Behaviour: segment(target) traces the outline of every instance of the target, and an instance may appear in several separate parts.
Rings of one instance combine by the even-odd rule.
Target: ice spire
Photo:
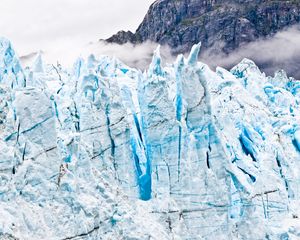
[[[36,58],[34,62],[34,64],[33,68],[34,72],[40,73],[44,72],[44,66],[42,58],[42,53],[43,52],[39,51]]]
[[[90,70],[91,69],[95,67],[96,57],[92,54],[90,54],[87,61],[87,66]]]
[[[12,46],[10,41],[5,38],[1,37],[0,38],[0,83],[2,83],[12,88],[19,87],[24,87],[26,84],[25,78],[23,72],[19,59],[16,54]]]
[[[188,64],[191,65],[195,65],[197,63],[200,50],[201,45],[201,41],[200,43],[194,45],[191,50],[190,54],[188,58]]]
[[[83,61],[82,57],[79,57],[74,64],[73,70],[74,68],[74,74],[76,78],[79,78],[83,70],[84,60]]]
[[[161,64],[160,47],[160,45],[159,45],[154,52],[151,64],[149,68],[149,76],[155,75],[159,75],[158,76],[163,74],[163,72]]]

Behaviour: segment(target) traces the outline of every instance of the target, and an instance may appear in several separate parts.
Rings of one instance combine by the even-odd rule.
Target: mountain
[[[138,28],[135,33],[121,31],[107,40],[109,42],[124,43],[129,41],[136,43],[143,42],[149,40],[163,44],[167,44],[173,48],[175,52],[187,52],[195,43],[202,42],[203,48],[207,48],[212,47],[217,44],[222,44],[222,51],[229,53],[243,44],[253,41],[261,37],[267,37],[272,35],[286,27],[300,22],[300,1],[296,0],[288,1],[266,0],[210,0],[206,1],[194,0],[158,0],[153,3],[147,13],[143,21]]]
[[[299,25],[300,19],[300,0],[285,1],[271,0],[209,0],[205,1],[199,0],[158,0],[153,3],[150,8],[143,21],[138,28],[135,33],[120,31],[105,41],[123,44],[127,42],[131,42],[136,44],[148,41],[156,42],[162,45],[169,45],[174,54],[183,53],[187,53],[194,44],[201,42],[203,49],[203,53],[208,52],[205,56],[216,55],[209,63],[213,65],[217,62],[227,67],[236,64],[237,59],[234,59],[235,62],[228,62],[226,55],[230,54],[244,47],[248,44],[263,39],[272,39],[275,34],[292,26]],[[250,57],[258,63],[268,74],[272,73],[275,69],[284,68],[295,77],[300,78],[299,65],[300,51],[297,47],[290,58],[274,63],[273,62],[276,57],[277,48],[282,48],[282,45],[294,44],[285,41],[272,49],[274,55],[264,62],[259,53],[253,55],[251,47],[247,53],[243,52],[243,57]],[[297,69],[291,68],[292,62],[298,65]],[[300,31],[298,31],[298,42],[300,37]],[[219,54],[223,57],[221,62]]]
[[[107,57],[96,58],[92,55],[86,60],[79,58],[71,69],[45,64],[40,54],[31,68],[22,69],[9,41],[0,38],[0,239],[129,239],[297,239],[300,234],[300,193],[299,189],[300,149],[300,82],[286,76],[284,71],[277,72],[274,77],[266,77],[251,60],[245,59],[229,71],[219,67],[213,72],[206,64],[197,61],[200,44],[194,46],[188,58],[180,55],[174,64],[163,68],[158,48],[149,69],[143,73],[139,70],[130,68],[118,60]]]

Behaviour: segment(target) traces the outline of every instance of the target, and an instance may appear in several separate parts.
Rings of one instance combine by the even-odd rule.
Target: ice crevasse
[[[300,239],[300,118],[300,82],[286,76],[285,71],[277,71],[273,77],[265,76],[251,60],[245,59],[229,71],[219,67],[214,71],[198,60],[200,44],[194,46],[188,58],[179,55],[175,63],[163,66],[158,47],[148,70],[144,72],[127,66],[115,58],[90,56],[86,59],[79,58],[72,69],[44,63],[40,54],[32,67],[23,68],[9,41],[2,38],[0,42],[0,239],[164,239]]]

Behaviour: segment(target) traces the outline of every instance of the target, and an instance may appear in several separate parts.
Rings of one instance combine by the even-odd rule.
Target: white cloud
[[[293,27],[279,32],[272,37],[267,39],[260,39],[254,42],[242,46],[232,53],[227,55],[221,53],[216,54],[215,48],[202,51],[200,57],[200,61],[207,63],[211,67],[221,66],[228,69],[237,64],[245,57],[254,60],[259,67],[269,75],[273,75],[275,71],[283,69],[291,76],[300,79],[300,67],[299,63],[300,55],[300,32],[297,27]],[[142,69],[146,69],[151,61],[153,50],[157,47],[157,43],[146,42],[142,44],[134,45],[129,43],[122,45],[101,42],[97,42],[80,46],[75,42],[65,40],[65,42],[62,41],[58,44],[53,43],[44,54],[45,61],[51,63],[56,63],[57,60],[64,65],[71,66],[79,55],[86,57],[92,53],[98,56],[103,55],[114,56],[130,66]],[[174,62],[175,58],[171,53],[171,49],[166,46],[161,46],[161,52],[164,63],[170,63]],[[26,61],[27,64],[31,61]]]
[[[99,57],[103,55],[117,58],[122,61],[126,64],[131,67],[135,67],[143,70],[147,68],[151,61],[154,50],[157,48],[158,44],[151,42],[145,42],[141,44],[133,45],[135,44],[128,43],[121,45],[113,43],[108,43],[101,41],[84,45],[80,47],[76,46],[76,43],[72,44],[73,43],[68,41],[63,43],[61,41],[59,47],[49,48],[48,51],[43,51],[43,58],[46,63],[50,63],[55,64],[58,62],[66,67],[71,67],[75,61],[79,56],[86,58],[91,54],[96,55],[94,56]],[[171,63],[176,59],[172,56],[170,48],[167,46],[162,46],[160,51],[163,60],[163,64]],[[23,66],[31,66],[31,65],[36,57],[33,53],[28,56],[21,58]]]
[[[273,75],[274,72],[283,68],[290,76],[300,79],[300,66],[299,62],[300,58],[300,25],[295,25],[295,26],[288,28],[277,33],[273,36],[266,39],[258,39],[257,41],[246,44],[240,47],[232,53],[228,55],[220,54],[213,54],[211,49],[205,51],[201,56],[201,60],[213,67],[217,66],[230,67],[236,64],[244,58],[248,58],[252,60],[269,75]]]

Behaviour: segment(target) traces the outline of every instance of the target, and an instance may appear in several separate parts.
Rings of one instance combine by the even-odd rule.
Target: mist
[[[243,45],[229,55],[221,54],[214,54],[212,49],[205,50],[201,56],[201,60],[213,68],[220,66],[227,68],[231,68],[238,63],[244,58],[248,58],[254,61],[259,68],[268,75],[273,75],[277,71],[282,69],[286,71],[289,76],[300,80],[300,30],[299,26],[294,26],[277,33],[271,37],[266,39],[262,39]]]
[[[113,43],[108,43],[104,41],[99,41],[97,42],[88,44],[80,46],[67,42],[58,46],[54,48],[49,48],[46,50],[40,50],[41,53],[45,62],[50,64],[54,64],[59,63],[66,67],[71,67],[77,58],[80,57],[86,58],[92,54],[97,57],[106,56],[113,57],[117,58],[126,64],[130,67],[138,68],[144,70],[148,67],[151,62],[152,57],[154,50],[158,47],[157,43],[150,42],[146,42],[141,44],[136,44],[128,43],[121,45]],[[174,61],[176,57],[172,55],[171,50],[169,46],[161,46],[161,55],[164,62],[165,63],[169,62],[170,63]],[[22,64],[24,67],[32,65],[36,56],[38,52],[34,52],[20,57]]]
[[[199,60],[207,64],[213,69],[219,66],[229,69],[240,62],[244,58],[248,58],[254,61],[260,69],[268,75],[273,75],[278,70],[284,69],[290,77],[300,79],[300,33],[299,26],[295,26],[282,31],[267,39],[262,39],[243,45],[229,55],[222,53],[215,53],[220,51],[214,47],[207,49],[202,49]],[[70,67],[79,56],[84,57],[93,54],[97,57],[104,55],[117,58],[129,66],[144,70],[148,68],[152,58],[153,52],[157,47],[158,43],[149,42],[133,45],[135,44],[127,43],[122,45],[100,41],[80,46],[67,40],[64,44],[54,45],[54,47],[43,50],[43,55],[45,62],[52,64],[58,62],[65,66]],[[176,60],[176,56],[172,55],[172,50],[167,46],[161,46],[161,53],[163,60],[163,64],[172,63]],[[24,66],[31,65],[36,54],[31,54],[26,56],[20,57]],[[219,48],[223,43],[217,43]]]

